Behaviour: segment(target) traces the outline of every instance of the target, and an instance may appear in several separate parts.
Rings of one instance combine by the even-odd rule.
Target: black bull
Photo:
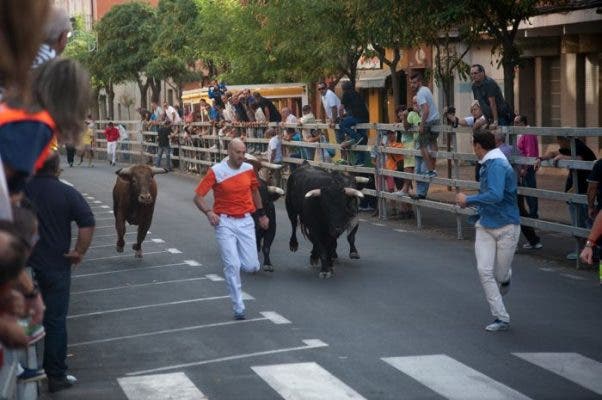
[[[330,278],[333,273],[333,260],[337,257],[336,250],[338,237],[346,230],[348,231],[347,239],[350,247],[350,258],[358,259],[359,255],[355,246],[355,237],[358,227],[357,211],[359,198],[364,196],[357,188],[353,178],[337,172],[330,172],[308,165],[303,165],[295,170],[289,178],[287,184],[286,207],[292,227],[292,232],[289,244],[292,252],[298,250],[298,243],[296,235],[296,227],[299,220],[303,235],[311,241],[313,246],[310,257],[310,263],[315,266],[320,259],[321,265],[320,278]]]
[[[257,244],[257,251],[263,254],[263,271],[274,272],[270,257],[270,251],[276,232],[276,217],[275,208],[273,202],[277,200],[284,192],[282,189],[268,185],[263,179],[258,178],[259,184],[259,191],[261,198],[263,208],[269,220],[269,225],[267,231],[260,228],[257,220],[258,216],[254,214],[253,216],[255,220],[255,229]]]

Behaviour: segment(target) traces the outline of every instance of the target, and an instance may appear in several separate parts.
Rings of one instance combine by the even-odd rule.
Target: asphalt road
[[[594,273],[567,269],[563,265],[522,254],[516,256],[511,291],[505,300],[512,319],[511,330],[499,333],[487,333],[483,327],[492,321],[476,272],[472,242],[443,237],[434,232],[395,228],[367,218],[362,221],[357,240],[361,260],[349,260],[347,243],[339,241],[339,259],[333,279],[321,280],[309,265],[309,243],[301,237],[298,253],[288,251],[290,228],[282,200],[277,204],[278,233],[271,253],[276,272],[243,276],[243,289],[247,296],[247,321],[234,321],[222,276],[212,228],[191,202],[198,176],[158,175],[159,193],[151,232],[143,246],[144,259],[135,259],[130,245],[122,255],[115,252],[111,194],[115,168],[97,164],[96,168],[66,167],[62,177],[86,195],[98,218],[95,239],[84,263],[73,274],[69,327],[69,368],[79,380],[78,386],[52,396],[58,399],[205,399],[260,399],[560,399],[590,399],[602,396],[602,290]]]

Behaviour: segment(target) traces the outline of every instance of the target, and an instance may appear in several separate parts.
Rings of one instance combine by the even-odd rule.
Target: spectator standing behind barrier
[[[490,128],[492,129],[498,126],[509,126],[513,121],[513,113],[509,106],[504,99],[500,88],[496,82],[491,78],[485,75],[485,71],[483,66],[479,64],[475,64],[471,66],[470,75],[473,82],[472,88],[474,99],[479,100],[482,109],[484,114],[490,123]]]
[[[270,221],[265,214],[258,189],[259,185],[252,165],[244,162],[246,148],[244,143],[239,139],[233,139],[228,145],[228,157],[211,167],[196,189],[195,204],[207,217],[210,223],[215,229],[216,237],[229,293],[232,301],[235,320],[245,320],[245,308],[242,296],[240,274],[241,269],[247,272],[256,272],[260,267],[256,245],[255,226],[251,213],[256,212],[260,228],[266,230]],[[205,197],[211,189],[214,194],[214,203],[212,208],[207,204]]]
[[[466,196],[463,192],[456,195],[456,203],[463,208],[473,205],[477,205],[478,213],[476,224],[475,253],[477,261],[477,267],[481,282],[492,314],[495,318],[494,322],[484,327],[488,331],[501,331],[509,329],[510,317],[504,305],[502,297],[509,291],[512,272],[511,265],[520,233],[519,225],[520,221],[516,195],[516,174],[500,149],[496,149],[494,135],[484,130],[473,133],[473,150],[482,165],[480,172],[481,176],[479,194]]]
[[[160,167],[163,155],[164,153],[166,156],[166,168],[168,171],[172,171],[171,159],[171,155],[170,138],[172,134],[172,128],[170,120],[166,119],[163,125],[159,127],[157,137],[157,141],[158,147],[157,156],[155,164],[156,167]]]
[[[266,130],[265,135],[269,140],[267,153],[267,157],[269,162],[275,164],[282,164],[283,159],[282,146],[282,134],[278,131],[272,127],[271,127]],[[280,187],[281,183],[281,168],[272,170],[272,184],[276,186]]]
[[[258,105],[263,111],[267,121],[270,122],[282,122],[282,117],[280,113],[275,106],[271,100],[264,97],[258,92],[254,92],[253,96]]]
[[[437,176],[435,154],[438,149],[437,144],[438,132],[432,131],[432,127],[439,121],[439,114],[429,87],[423,86],[423,78],[421,73],[417,72],[410,77],[410,86],[415,93],[421,119],[419,127],[419,133],[417,143],[422,156],[416,159],[416,173],[431,178]],[[428,184],[417,184],[417,190],[416,197],[420,199],[426,197],[428,189]]]
[[[412,114],[413,123],[418,124],[420,119],[419,115],[415,112],[413,108],[406,108],[405,105],[399,105],[396,110],[397,123],[402,125],[405,128],[410,126],[407,121],[410,111]],[[402,148],[408,150],[415,150],[415,146],[416,132],[408,132],[404,130],[398,133],[398,135],[402,144]],[[403,160],[403,171],[409,173],[414,173],[416,163],[414,155],[404,155]],[[408,196],[412,185],[412,179],[403,179],[402,189],[394,193],[403,196]],[[416,96],[413,96],[413,107],[418,107],[417,105]],[[412,209],[406,207],[406,214]]]
[[[111,166],[115,166],[117,143],[120,137],[118,129],[114,126],[113,122],[109,122],[106,128],[105,127],[104,135],[106,139],[107,143],[107,158]]]
[[[28,262],[32,268],[47,308],[44,317],[44,327],[46,331],[43,365],[48,377],[48,388],[51,393],[71,387],[77,380],[67,373],[67,336],[66,319],[68,312],[72,267],[77,267],[81,262],[91,242],[95,224],[93,213],[81,194],[74,188],[58,180],[60,161],[58,154],[52,154],[34,178],[26,185],[26,194],[36,208],[39,222],[39,232],[40,238]],[[71,250],[71,222],[77,223],[78,235],[74,246]]]
[[[341,102],[334,92],[327,86],[325,82],[320,82],[317,87],[318,90],[321,96],[321,102],[325,112],[326,123],[334,124],[339,117],[338,113],[338,109]]]
[[[347,148],[356,145],[367,145],[367,131],[364,129],[354,129],[357,123],[369,123],[369,112],[363,98],[354,88],[351,82],[347,81],[342,84],[343,94],[341,102],[345,109],[345,115],[340,122],[339,127],[340,128],[337,132],[337,142],[341,143],[341,148]],[[364,165],[366,162],[366,152],[365,151],[354,152],[356,156],[355,165]]]
[[[496,147],[505,155],[508,160],[513,156],[519,155],[518,150],[513,146],[506,143],[506,134],[497,129],[494,133]],[[541,249],[543,246],[538,235],[535,232],[534,228],[526,225],[521,224],[521,231],[527,239],[528,243],[523,244],[523,249]],[[523,197],[517,194],[517,204],[520,216],[529,216],[525,208]],[[517,183],[520,179],[520,170],[523,166],[515,164],[513,167],[517,177]]]
[[[551,151],[538,158],[535,165],[539,168],[542,160],[551,160],[556,167],[559,160],[571,160],[571,146],[569,137],[557,136],[557,142],[560,149]],[[580,204],[567,201],[573,227],[587,228],[591,226],[591,220],[588,224],[588,208],[587,204]],[[578,194],[587,194],[587,179],[590,173],[589,171],[581,169],[577,169],[577,183],[573,182],[573,173],[574,169],[570,168],[565,185],[565,193],[572,189]],[[588,148],[584,142],[579,139],[575,139],[576,152],[575,157],[576,160],[595,161],[596,157],[592,150]],[[577,252],[572,252],[565,257],[569,260],[576,260],[578,256]],[[584,245],[583,239],[578,239],[581,245]]]
[[[321,141],[321,135],[319,129],[302,129],[301,131],[302,141],[309,143],[315,143]],[[310,105],[309,104],[302,107],[302,116],[298,120],[298,125],[302,126],[305,124],[316,124],[316,119],[313,113]],[[315,160],[315,148],[305,148],[307,155],[308,160]],[[322,150],[328,153],[328,157],[326,158],[331,159],[327,149]],[[321,160],[324,161],[324,154],[322,154]]]
[[[602,185],[600,184],[602,180],[602,159],[600,159],[595,162],[589,175],[587,179],[588,185],[587,189],[588,211],[588,215],[592,220],[596,218],[599,212],[602,207]]]
[[[532,134],[523,134],[518,136],[517,147],[521,155],[525,157],[539,157],[539,149],[537,136]],[[534,188],[537,188],[536,177],[536,169],[534,165],[522,165],[519,174],[519,186]],[[530,196],[519,196],[519,201],[526,201],[528,208],[528,212],[527,216],[530,218],[538,218],[538,198]],[[514,119],[514,126],[523,127],[527,127],[528,125],[527,117],[523,115],[517,115]]]

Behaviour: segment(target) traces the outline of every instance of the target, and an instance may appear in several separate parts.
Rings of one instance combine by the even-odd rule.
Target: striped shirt
[[[206,175],[199,184],[195,191],[199,196],[205,196],[210,190],[214,190],[214,200],[213,211],[217,214],[224,214],[232,216],[241,216],[247,213],[252,213],[256,210],[253,200],[252,191],[258,188],[259,184],[252,166],[243,162],[240,168],[234,169],[229,166],[226,158],[223,161],[211,167]]]

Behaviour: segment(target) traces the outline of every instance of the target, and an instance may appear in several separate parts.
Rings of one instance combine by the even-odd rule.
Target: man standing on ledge
[[[473,134],[473,150],[481,165],[480,172],[480,188],[478,194],[468,196],[463,193],[458,193],[455,200],[461,208],[474,204],[478,209],[478,218],[475,225],[476,230],[475,251],[478,272],[492,315],[496,318],[494,322],[484,327],[488,331],[503,331],[509,329],[510,318],[505,308],[502,297],[510,290],[511,265],[520,234],[520,220],[517,202],[517,181],[515,172],[502,152],[496,147],[494,135],[488,131],[480,130]]]
[[[259,225],[264,230],[268,228],[269,220],[265,214],[258,188],[259,184],[252,166],[244,162],[246,148],[244,142],[239,139],[233,139],[228,146],[228,157],[211,167],[206,175],[199,184],[195,191],[194,203],[207,217],[211,225],[215,227],[216,238],[224,270],[225,279],[233,305],[235,320],[245,320],[245,309],[242,297],[240,273],[241,268],[247,272],[255,272],[259,270],[260,265],[257,252],[254,221],[251,214],[257,210]],[[211,189],[214,194],[214,201],[213,208],[208,206],[205,197]]]

